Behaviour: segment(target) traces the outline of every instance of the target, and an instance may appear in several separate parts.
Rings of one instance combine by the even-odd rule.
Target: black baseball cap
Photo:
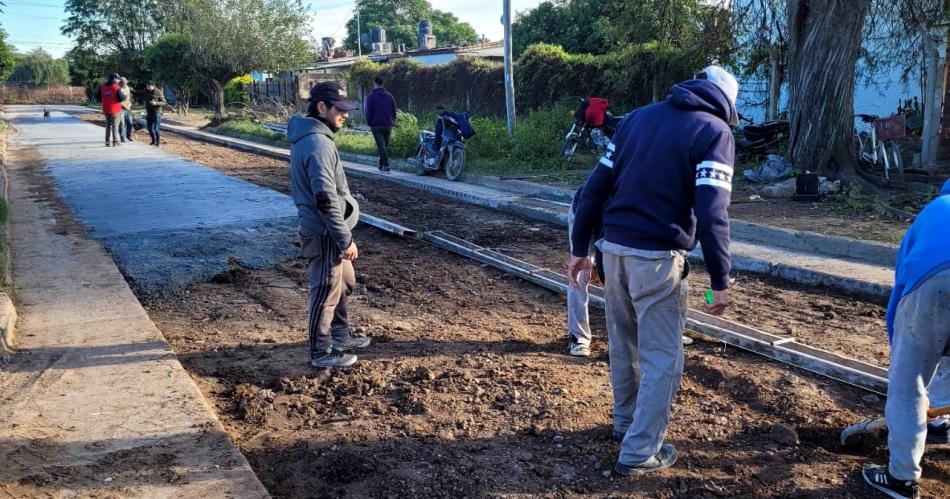
[[[310,102],[322,102],[329,103],[338,108],[344,111],[352,111],[360,108],[357,102],[348,100],[345,89],[338,83],[330,81],[326,81],[313,86],[310,91]]]

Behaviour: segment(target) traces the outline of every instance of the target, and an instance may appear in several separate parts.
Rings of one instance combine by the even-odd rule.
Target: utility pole
[[[509,135],[513,135],[515,126],[515,100],[512,61],[512,44],[511,21],[511,0],[503,0],[503,11],[502,22],[504,26],[504,73],[506,101],[507,126]]]
[[[357,37],[358,53],[358,57],[361,57],[361,43],[362,45],[361,36],[360,19],[359,4],[359,0],[355,0],[355,5],[357,17]]]

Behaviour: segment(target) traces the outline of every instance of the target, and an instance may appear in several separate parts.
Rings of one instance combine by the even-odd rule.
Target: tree
[[[788,0],[787,6],[789,35],[788,76],[790,107],[790,139],[788,156],[798,170],[819,172],[857,182],[872,191],[877,189],[856,175],[855,162],[851,149],[853,129],[853,106],[855,82],[855,68],[861,46],[862,28],[871,0]]]
[[[14,53],[6,42],[6,38],[7,34],[4,30],[0,29],[0,80],[5,80],[13,71],[16,61]]]
[[[737,20],[736,41],[736,59],[739,63],[739,68],[742,75],[766,81],[766,95],[763,103],[766,109],[766,119],[773,120],[778,119],[781,90],[784,84],[787,62],[788,25],[785,9],[785,0],[742,0],[732,3],[733,17]]]
[[[541,3],[536,7],[525,12],[520,12],[512,26],[513,50],[515,57],[520,56],[528,46],[542,42],[561,46],[570,53],[588,53],[600,55],[617,48],[611,37],[609,17],[613,8],[610,1],[599,2],[590,0],[560,0],[557,4],[547,1]]]
[[[25,54],[15,54],[16,62],[8,81],[34,86],[58,84],[66,84],[69,80],[68,63],[63,59],[55,59],[41,48],[38,48]]]
[[[300,0],[185,0],[177,18],[172,20],[190,40],[194,66],[210,90],[216,119],[222,119],[225,114],[223,84],[232,78],[255,71],[278,71],[295,68],[309,61],[312,55],[307,37],[307,19]]]
[[[203,86],[202,77],[194,63],[194,55],[192,51],[192,41],[189,36],[179,33],[167,33],[149,48],[146,54],[146,65],[152,72],[153,78],[162,84],[170,87],[174,93],[181,110],[187,115],[190,100]]]
[[[68,64],[71,84],[85,87],[87,99],[94,100],[99,99],[99,86],[104,80],[106,75],[115,65],[108,56],[101,55],[90,49],[86,49],[76,46],[66,53],[64,57]]]
[[[433,24],[433,32],[440,46],[463,45],[477,42],[478,36],[474,29],[467,23],[461,23],[453,14],[433,9],[428,0],[360,0],[357,4],[360,16],[360,28],[363,33],[369,33],[373,27],[386,29],[386,38],[394,47],[404,43],[409,48],[416,47],[419,21],[428,20]],[[346,47],[356,50],[358,41],[356,13],[346,22],[347,36],[344,42]],[[364,44],[361,49],[367,53],[369,48]]]

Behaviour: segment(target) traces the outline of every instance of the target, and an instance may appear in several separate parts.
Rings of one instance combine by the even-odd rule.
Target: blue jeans
[[[151,115],[147,115],[147,127],[149,134],[151,138],[152,144],[158,145],[160,141],[161,114],[157,114]]]
[[[133,119],[131,111],[123,109],[120,115],[118,126],[118,135],[123,142],[127,140],[133,140],[133,134],[134,130]]]

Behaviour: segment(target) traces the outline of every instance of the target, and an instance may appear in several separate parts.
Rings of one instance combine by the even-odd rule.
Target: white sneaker
[[[570,355],[575,356],[582,357],[586,357],[590,356],[590,348],[589,344],[585,343],[580,343],[572,335],[569,345],[569,351]]]
[[[685,346],[691,345],[695,342],[694,341],[693,339],[683,334],[682,339],[682,344]]]

